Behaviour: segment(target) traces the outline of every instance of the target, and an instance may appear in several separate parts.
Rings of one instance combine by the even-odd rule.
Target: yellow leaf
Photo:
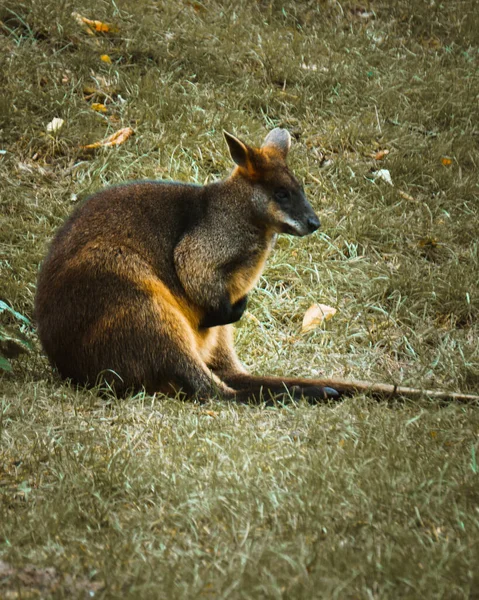
[[[88,25],[98,32],[113,32],[114,28],[110,25],[97,20],[93,20],[95,21],[87,22]]]
[[[95,149],[101,147],[107,147],[120,145],[124,143],[134,133],[133,128],[127,127],[117,131],[103,140],[90,144],[81,147],[84,149]]]
[[[376,160],[381,160],[385,158],[389,153],[389,151],[388,149],[384,149],[377,152],[373,155],[373,158]]]
[[[82,27],[85,31],[91,35],[95,32],[106,33],[114,33],[118,32],[118,28],[114,27],[113,25],[102,22],[98,20],[92,20],[85,17],[76,12],[73,12],[72,15],[75,19]]]
[[[204,414],[211,417],[215,418],[219,416],[219,413],[215,411],[211,410],[206,410],[202,413]]]
[[[104,104],[100,103],[92,103],[91,107],[94,111],[101,112],[107,112],[107,108]]]
[[[310,306],[304,315],[303,319],[301,332],[304,333],[308,332],[314,329],[320,325],[325,321],[331,319],[336,313],[338,309],[322,304],[314,304]]]
[[[101,61],[106,62],[104,63],[111,64],[112,62],[110,56],[106,54],[104,54],[100,56]]]
[[[447,157],[443,157],[442,156],[441,161],[444,166],[450,166],[452,163],[453,162],[451,158]]]

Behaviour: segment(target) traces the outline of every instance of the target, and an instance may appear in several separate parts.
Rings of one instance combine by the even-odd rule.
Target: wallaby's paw
[[[242,316],[245,311],[247,306],[248,296],[246,295],[237,300],[232,306],[231,313],[231,322],[237,322]]]
[[[316,400],[339,399],[341,394],[336,390],[330,387],[314,386],[306,386],[308,387],[295,388],[295,396],[299,391],[302,396],[306,398]]]
[[[246,294],[235,303],[232,306],[229,298],[225,297],[222,300],[218,308],[209,310],[207,311],[199,325],[200,328],[208,328],[225,325],[236,322],[240,319],[246,309],[248,299]]]

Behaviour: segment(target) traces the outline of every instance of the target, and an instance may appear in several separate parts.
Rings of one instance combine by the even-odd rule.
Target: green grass
[[[141,178],[168,178],[202,183],[226,175],[231,166],[221,132],[224,128],[256,144],[272,126],[288,127],[295,139],[290,161],[322,220],[321,233],[302,240],[282,236],[236,333],[237,345],[243,361],[253,372],[313,376],[334,375],[479,393],[479,264],[477,234],[479,223],[479,29],[473,0],[442,3],[410,0],[358,2],[214,1],[196,2],[7,0],[0,11],[0,158],[0,299],[31,321],[37,271],[54,232],[81,198],[105,185]],[[34,329],[9,311],[1,312],[0,328],[32,349],[16,358],[16,346],[3,345],[13,370],[0,375],[0,597],[11,598],[283,598],[393,599],[402,598],[479,598],[479,411],[477,406],[439,406],[430,401],[379,404],[358,396],[335,406],[240,407],[215,401],[203,405],[141,395],[120,402],[66,385],[55,376],[41,352]],[[321,328],[301,336],[302,315],[314,301],[334,306],[339,312]],[[82,147],[129,125],[136,134],[121,147],[87,152]],[[118,33],[88,36],[71,16],[72,12],[117,25]],[[66,121],[56,136],[45,131],[54,116]],[[372,176],[380,168],[389,169],[394,187]],[[107,114],[92,111],[92,102],[104,102]],[[390,152],[382,161],[373,156],[383,148]],[[108,53],[111,65],[99,60]]]

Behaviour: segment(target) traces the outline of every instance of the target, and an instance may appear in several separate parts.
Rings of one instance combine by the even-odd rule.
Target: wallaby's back
[[[189,185],[153,182],[139,182],[106,189],[89,198],[76,210],[59,231],[42,266],[38,283],[35,310],[39,335],[47,355],[63,375],[81,383],[94,384],[105,369],[115,371],[119,376],[131,368],[144,351],[151,323],[145,322],[146,315],[141,306],[151,300],[147,283],[159,279],[172,294],[184,295],[173,264],[173,251],[176,243],[192,224],[201,220],[203,188]],[[129,381],[129,388],[143,384],[143,370],[139,363],[133,370],[138,376],[139,381]],[[117,335],[112,335],[113,327]],[[108,381],[108,373],[103,374]]]

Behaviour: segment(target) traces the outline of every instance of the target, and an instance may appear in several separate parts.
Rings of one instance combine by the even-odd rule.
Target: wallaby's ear
[[[280,152],[280,153],[285,159],[291,146],[291,136],[288,130],[280,128],[276,128],[269,132],[264,141],[262,147],[271,147]]]
[[[239,166],[245,169],[247,169],[250,163],[248,157],[250,150],[247,145],[237,138],[231,134],[225,131],[223,131],[225,138],[229,148],[230,154],[234,162]]]

